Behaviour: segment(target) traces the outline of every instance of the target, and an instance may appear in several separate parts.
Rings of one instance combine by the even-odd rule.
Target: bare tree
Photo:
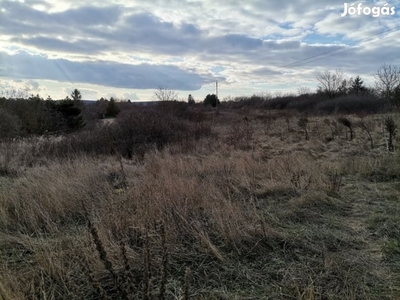
[[[174,101],[178,99],[178,93],[175,91],[167,88],[161,87],[158,88],[158,89],[154,91],[153,97],[155,100],[162,101]]]
[[[318,74],[316,78],[320,84],[318,87],[319,90],[324,93],[330,98],[334,98],[337,93],[339,92],[343,82],[344,76],[343,72],[339,70],[331,71],[327,70]]]
[[[259,92],[257,95],[264,100],[269,100],[273,98],[272,94],[269,92]]]
[[[375,79],[375,87],[378,92],[382,96],[387,99],[391,99],[394,95],[396,87],[400,85],[400,67],[398,66],[387,64],[383,64],[374,75]]]
[[[14,99],[27,99],[32,89],[30,87],[25,84],[20,84],[16,86],[15,85],[11,85],[8,83],[1,80],[0,81],[0,97],[2,97]]]
[[[308,87],[301,86],[303,87],[299,87],[297,90],[297,95],[301,96],[302,95],[307,95],[312,94],[311,89]]]

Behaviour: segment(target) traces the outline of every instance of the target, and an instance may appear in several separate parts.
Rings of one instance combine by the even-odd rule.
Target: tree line
[[[317,90],[312,94],[308,88],[300,88],[297,96],[285,96],[268,97],[264,95],[247,98],[239,97],[232,101],[272,109],[292,108],[302,112],[313,107],[328,114],[338,107],[345,107],[344,112],[350,113],[358,110],[363,111],[377,112],[388,103],[394,107],[400,107],[400,67],[395,65],[383,64],[374,75],[375,79],[374,86],[366,86],[360,75],[346,80],[344,73],[339,70],[320,72],[316,77],[318,84]],[[33,134],[37,135],[73,132],[85,126],[91,120],[117,116],[121,110],[129,107],[114,98],[107,99],[102,97],[92,105],[84,105],[81,92],[76,88],[65,99],[54,101],[50,96],[44,99],[38,95],[23,98],[23,93],[15,90],[0,98],[0,139]],[[178,92],[166,88],[159,88],[154,92],[153,99],[162,102],[178,101]],[[209,94],[202,101],[202,105],[215,107],[221,103],[216,94]],[[196,103],[192,95],[188,95],[188,105],[195,105]]]
[[[71,94],[72,99],[68,97],[62,100],[54,101],[49,96],[46,100],[38,95],[32,95],[28,98],[10,98],[0,97],[0,138],[8,138],[33,134],[41,135],[49,133],[62,133],[75,131],[84,126],[84,119],[82,115],[83,103],[82,104],[80,93],[76,94],[77,89]]]
[[[381,97],[389,101],[394,106],[400,106],[400,66],[387,64],[383,64],[374,75],[375,81],[374,86],[370,87],[365,86],[363,80],[358,76],[354,78],[346,79],[343,72],[339,70],[331,71],[327,70],[317,75],[316,78],[319,83],[317,93],[325,95],[329,98],[334,98],[338,96],[350,94],[367,94]]]

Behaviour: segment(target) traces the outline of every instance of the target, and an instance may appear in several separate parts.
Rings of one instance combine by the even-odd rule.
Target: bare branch
[[[316,77],[316,78],[320,84],[319,89],[328,95],[329,98],[333,98],[338,92],[342,84],[344,76],[343,72],[339,70],[333,71],[335,72],[326,70],[322,73],[319,73]]]
[[[383,64],[379,69],[374,75],[375,79],[375,88],[383,97],[387,99],[391,99],[394,94],[395,88],[400,85],[400,67],[393,65]]]
[[[155,100],[162,101],[176,101],[178,98],[178,93],[175,91],[167,88],[159,87],[158,89],[154,91],[153,97]]]

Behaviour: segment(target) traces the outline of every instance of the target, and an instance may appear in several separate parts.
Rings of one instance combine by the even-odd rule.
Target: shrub
[[[68,157],[77,153],[86,153],[100,155],[118,154],[128,158],[132,158],[136,156],[142,157],[150,149],[161,149],[170,144],[177,143],[189,143],[198,139],[211,133],[211,127],[200,121],[195,123],[178,117],[171,113],[166,113],[157,106],[150,107],[137,107],[133,109],[121,112],[111,124],[103,125],[96,128],[69,135],[60,141],[48,146],[48,155],[63,157]]]
[[[0,108],[0,139],[4,139],[13,138],[21,134],[21,122],[19,118],[7,110]]]
[[[190,139],[190,131],[186,123],[171,114],[165,114],[156,109],[141,109],[122,112],[113,125],[115,132],[115,143],[117,146],[119,152],[125,156],[131,158],[133,153],[143,154],[149,148],[155,147],[159,150],[169,143],[176,142],[183,139],[185,136]]]
[[[251,97],[243,96],[237,97],[233,100],[235,101],[230,101],[231,103],[230,107],[238,108],[247,107],[253,107],[260,108],[265,107],[268,100],[268,96],[266,95],[252,95]]]
[[[218,98],[215,94],[208,94],[204,100],[204,105],[206,106],[211,105],[212,107],[216,107],[218,103],[219,105],[220,103],[220,102]]]
[[[3,108],[20,120],[21,125],[20,127],[21,133],[30,134],[43,134],[47,132],[70,132],[80,129],[83,125],[83,119],[81,115],[81,108],[77,106],[78,103],[71,100],[62,100],[58,101],[48,100],[44,100],[38,96],[35,96],[28,99],[6,99],[2,104]]]
[[[371,113],[377,113],[383,111],[390,103],[386,100],[363,94],[359,95],[351,94],[353,95],[347,95],[336,98],[323,101],[319,102],[315,107],[315,110],[329,114],[336,113],[349,114],[362,112]]]
[[[316,104],[321,100],[316,97],[312,97],[307,95],[303,95],[303,96],[296,97],[292,97],[293,99],[287,104],[286,108],[289,109],[293,109],[299,112],[312,111],[316,105]]]
[[[292,99],[295,97],[286,97],[282,98],[278,98],[272,99],[267,101],[266,106],[267,108],[272,109],[285,109],[290,102],[294,100]]]
[[[350,140],[354,139],[353,138],[353,133],[352,124],[350,120],[346,118],[342,117],[340,117],[339,119],[338,117],[338,122],[344,126],[348,128],[349,128],[350,134]],[[347,137],[347,130],[346,132],[346,139]]]
[[[187,112],[188,112],[189,104],[184,102],[176,101],[161,101],[155,104],[155,110],[161,112],[165,115],[165,114],[169,115],[173,115],[176,117],[180,118],[184,118]]]
[[[306,118],[300,118],[298,121],[298,126],[304,130],[305,134],[305,137],[307,141],[309,138],[308,130],[308,126],[309,120]]]

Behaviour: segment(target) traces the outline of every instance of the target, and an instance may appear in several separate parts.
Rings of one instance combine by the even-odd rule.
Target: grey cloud
[[[194,73],[190,73],[175,66],[163,65],[153,65],[147,64],[133,65],[113,63],[104,61],[94,62],[74,62],[62,59],[51,60],[37,55],[33,56],[23,52],[11,56],[0,52],[0,60],[4,62],[4,69],[0,73],[0,77],[4,77],[30,79],[48,79],[66,82],[77,82],[104,85],[114,87],[142,89],[152,89],[161,86],[167,86],[172,89],[181,90],[195,90],[200,88],[203,84],[214,81],[214,78],[206,78]]]
[[[119,19],[122,13],[121,7],[116,5],[103,7],[94,7],[86,6],[55,13],[49,13],[33,9],[26,3],[22,3],[18,1],[11,1],[3,0],[2,7],[5,11],[0,13],[1,17],[0,27],[3,34],[35,34],[56,33],[68,36],[70,34],[86,30],[86,26],[105,26],[115,24]]]
[[[27,83],[27,85],[31,87],[31,88],[36,90],[39,89],[39,83],[35,81],[31,80],[30,79]]]
[[[125,21],[128,26],[133,26],[131,30],[136,30],[136,26],[140,27],[144,30],[148,29],[151,30],[154,28],[159,28],[162,30],[169,30],[174,28],[173,24],[169,22],[164,22],[155,16],[149,13],[135,13],[137,14],[132,14],[126,17]]]
[[[126,27],[117,29],[114,33],[109,33],[110,38],[117,40],[122,44],[126,46],[128,44],[153,53],[159,53],[175,55],[184,54],[193,54],[198,52],[219,53],[235,53],[239,55],[250,50],[255,50],[262,47],[263,43],[262,39],[250,37],[242,34],[230,34],[210,37],[195,25],[188,23],[184,23],[180,25],[175,25],[170,22],[165,22],[161,20],[153,15],[146,13],[132,14],[125,19]]]
[[[202,31],[195,25],[190,23],[184,22],[180,25],[176,25],[171,22],[167,22],[162,20],[154,15],[150,13],[132,13],[124,18],[125,27],[123,28],[125,34],[129,30],[134,33],[140,32],[142,35],[151,34],[155,34],[159,37],[162,33],[168,37],[174,36],[177,37],[197,37],[201,35]]]
[[[262,46],[262,40],[258,38],[254,38],[248,37],[244,35],[234,34],[230,34],[223,37],[224,41],[230,46],[236,47],[241,49],[250,50],[258,48]]]
[[[149,53],[168,55],[178,55],[202,53],[228,55],[233,55],[257,62],[260,57],[265,57],[264,50],[284,50],[299,47],[299,42],[294,41],[280,43],[268,41],[242,34],[230,34],[215,36],[210,36],[196,25],[189,23],[183,23],[179,25],[163,21],[151,13],[138,13],[128,8],[122,20],[121,9],[117,6],[112,6],[105,8],[83,7],[54,14],[48,14],[31,9],[25,4],[6,1],[8,6],[12,6],[14,11],[22,11],[28,21],[37,24],[44,23],[47,27],[36,28],[36,32],[29,26],[16,22],[15,16],[9,18],[9,31],[16,31],[29,36],[24,39],[16,37],[12,40],[24,44],[34,46],[40,49],[86,54],[95,54],[106,50],[125,51],[132,50],[136,52],[145,51]],[[285,7],[282,3],[271,3],[267,4],[263,1],[251,1],[247,3],[251,10],[260,12]],[[100,26],[82,26],[86,25],[115,24],[118,19],[122,22],[106,30]],[[239,5],[239,1],[232,1],[225,5],[233,10],[235,5]],[[62,32],[63,40],[56,38]],[[40,32],[41,36],[33,36]],[[71,27],[71,23],[78,25]]]
[[[282,42],[270,41],[264,41],[263,43],[264,47],[273,50],[285,50],[289,49],[293,50],[294,49],[298,49],[300,46],[300,41],[286,41]]]
[[[199,51],[207,53],[218,54],[234,53],[238,55],[245,55],[250,50],[255,50],[263,47],[263,40],[247,36],[243,34],[230,34],[210,37],[195,24],[184,22],[178,25],[163,21],[151,13],[127,13],[119,27],[114,26],[106,30],[100,25],[115,24],[121,16],[121,9],[117,6],[110,6],[105,8],[83,7],[53,14],[37,11],[22,3],[6,1],[7,13],[0,27],[6,33],[16,35],[12,41],[46,50],[86,54],[95,54],[109,49],[126,51],[133,48],[134,51],[145,51],[156,54],[160,53],[173,55],[194,54]],[[24,21],[20,22],[16,16],[24,14]],[[58,39],[59,34],[64,39]],[[28,36],[21,39],[21,35]]]
[[[153,53],[174,54],[181,54],[189,52],[197,43],[197,42],[201,37],[201,30],[193,24],[184,23],[179,26],[172,23],[163,21],[151,14],[147,13],[130,14],[125,20],[125,26],[117,29],[113,32],[108,34],[110,38],[120,42],[123,46],[136,46],[140,49],[145,49]]]
[[[88,53],[95,54],[110,48],[112,46],[108,43],[104,42],[92,42],[85,39],[77,39],[72,42],[61,40],[57,38],[43,37],[36,37],[32,38],[15,38],[11,39],[12,41],[27,45],[35,46],[40,49],[44,49],[53,51],[57,51],[67,53]]]
[[[201,30],[196,26],[192,24],[184,23],[183,23],[181,27],[182,32],[189,35],[194,36],[199,36],[201,34]]]
[[[279,71],[272,70],[271,68],[267,67],[260,67],[262,68],[258,68],[252,72],[252,73],[256,75],[269,76],[282,76],[283,73]]]
[[[43,12],[32,8],[28,4],[17,1],[11,1],[3,0],[2,3],[2,19],[16,19],[22,22],[36,21],[40,20],[47,21],[49,20],[49,14]],[[23,18],[20,17],[23,16]]]
[[[52,14],[52,17],[59,22],[66,22],[66,24],[74,23],[80,26],[105,25],[109,25],[117,22],[121,14],[121,8],[118,6],[109,6],[105,7],[81,7],[74,9],[68,10],[64,12]]]

